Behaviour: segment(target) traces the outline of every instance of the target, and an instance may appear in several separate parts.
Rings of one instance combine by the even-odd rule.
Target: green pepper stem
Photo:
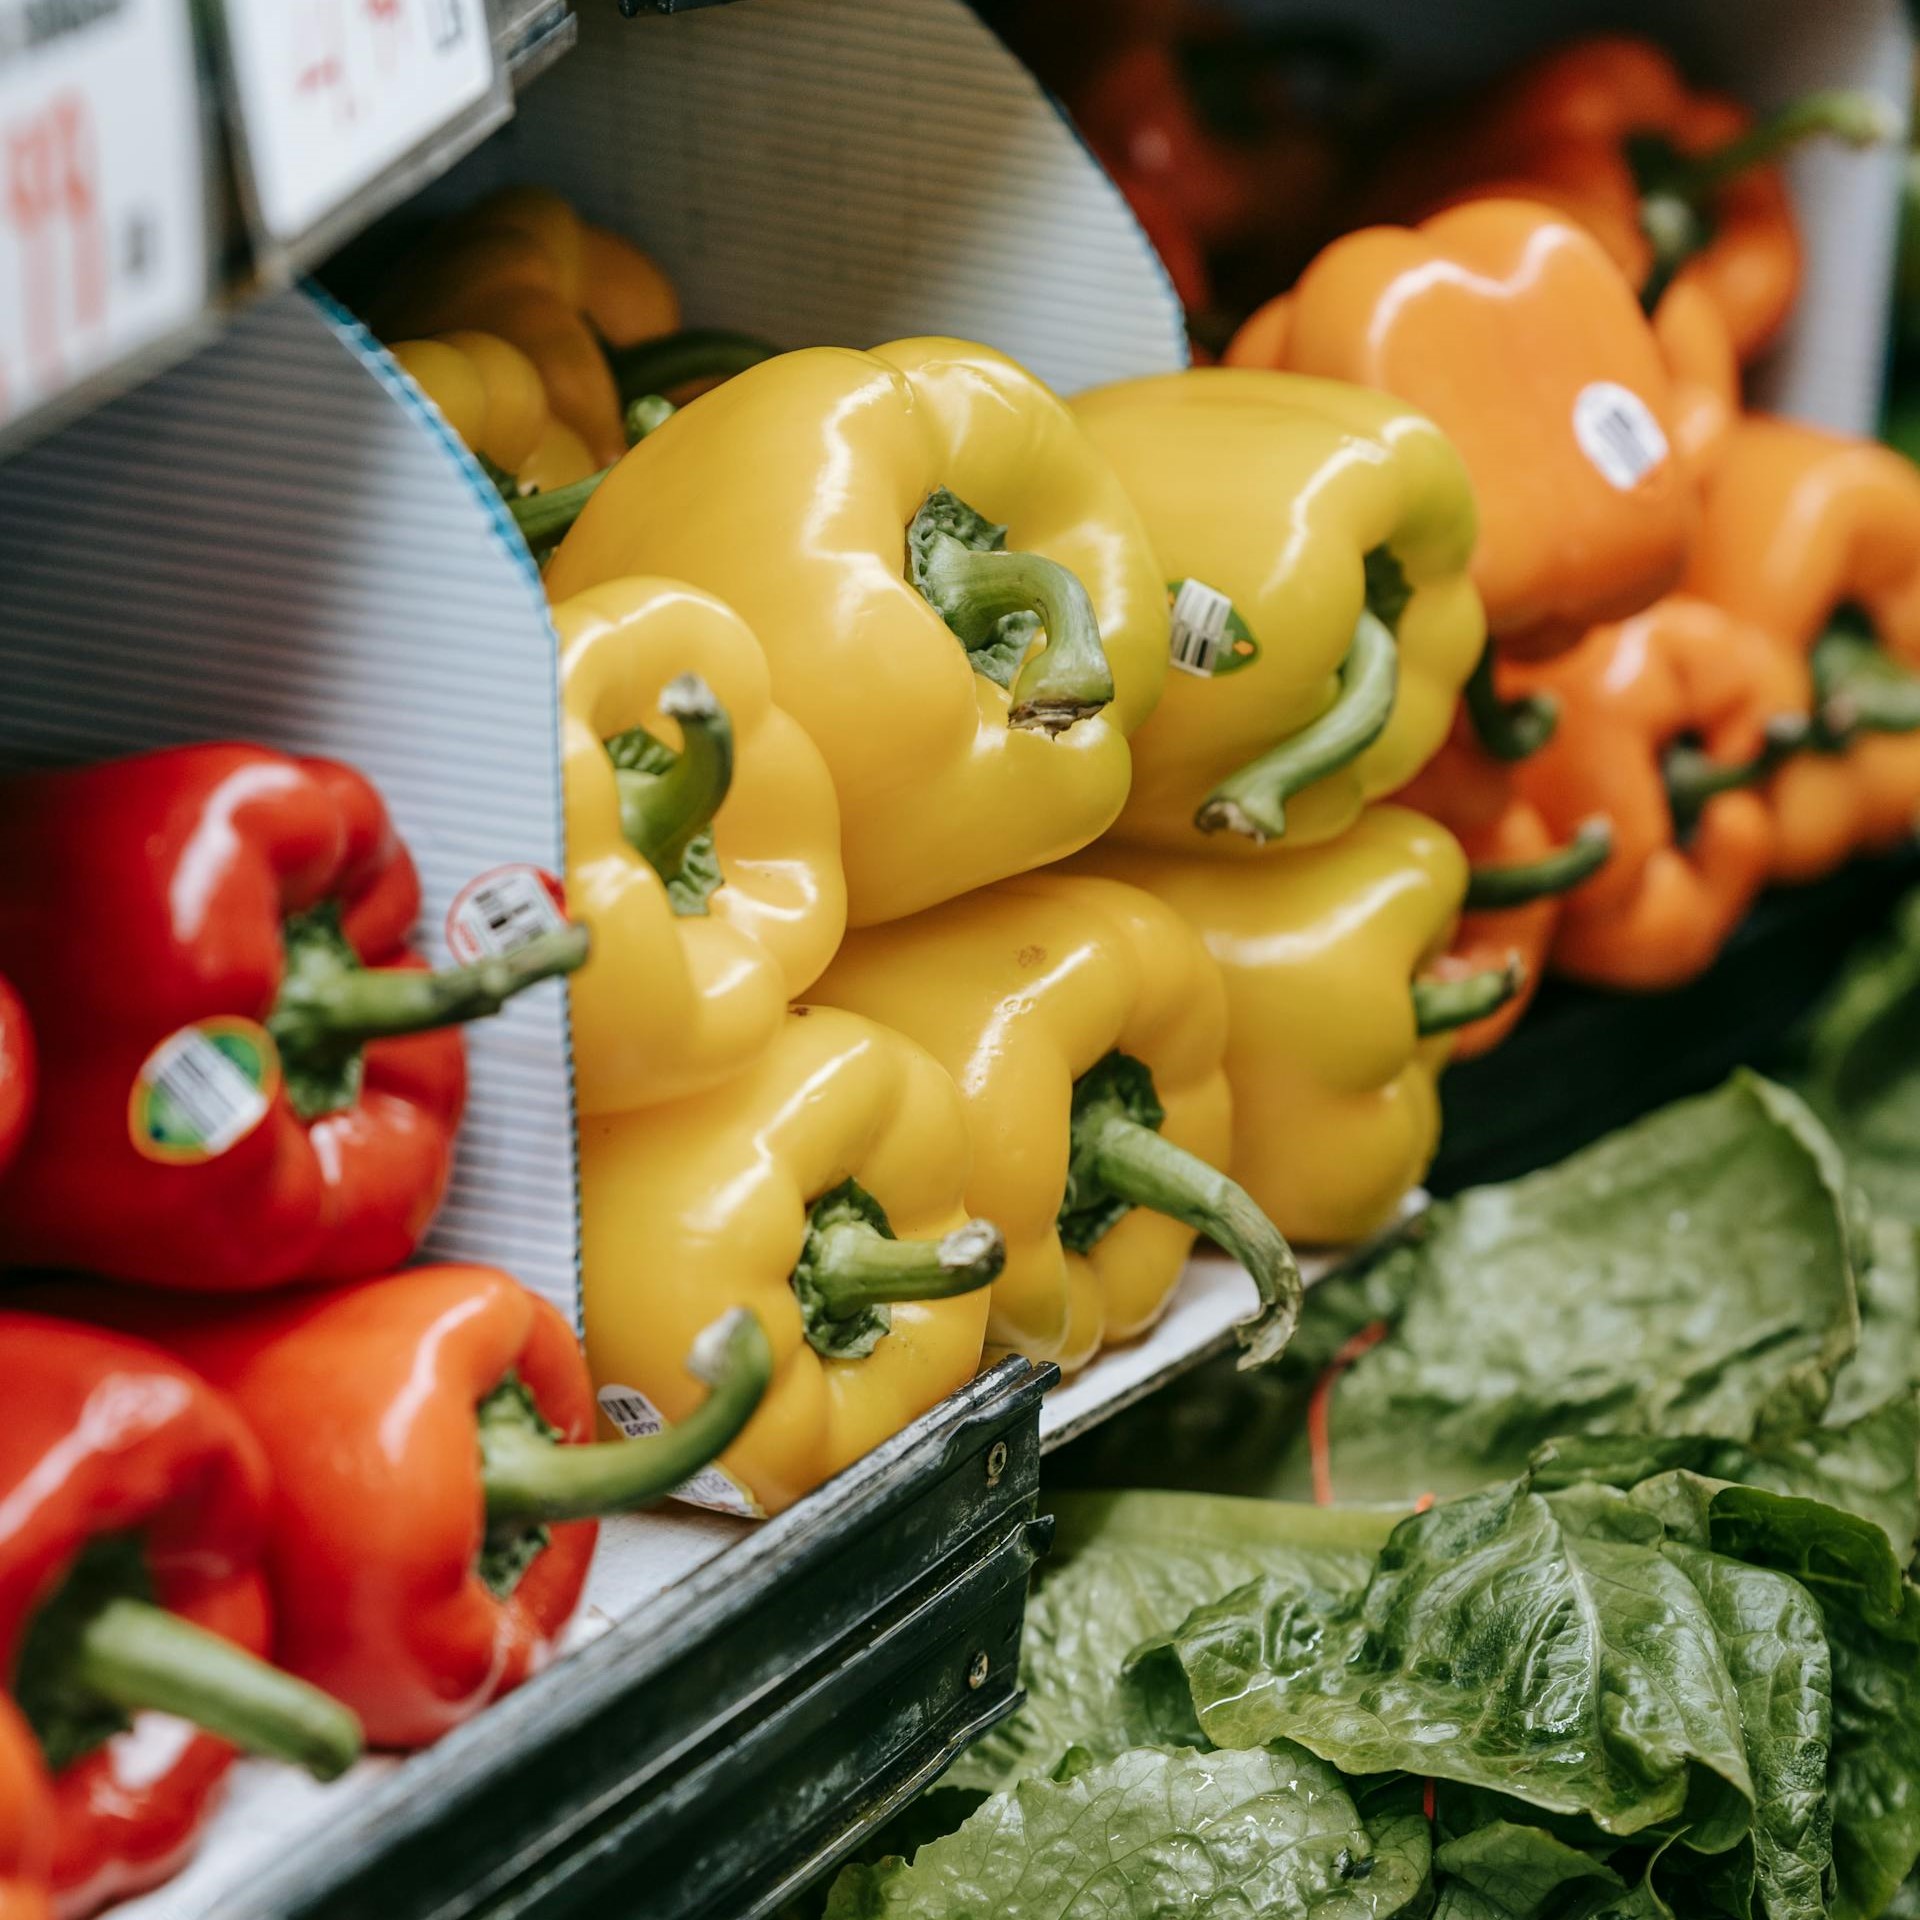
[[[1582,823],[1568,844],[1534,861],[1471,869],[1464,905],[1470,910],[1483,911],[1511,909],[1564,894],[1581,885],[1604,865],[1612,852],[1613,834],[1611,823],[1599,816]]]
[[[693,673],[682,673],[666,686],[659,701],[660,711],[677,722],[683,739],[680,750],[670,767],[656,774],[623,769],[615,771],[623,835],[665,880],[675,877],[684,863],[690,843],[710,826],[730,789],[733,771],[733,736],[729,716],[706,682]]]
[[[1103,1187],[1117,1198],[1177,1220],[1216,1243],[1243,1266],[1253,1280],[1262,1303],[1260,1313],[1237,1326],[1244,1368],[1275,1360],[1292,1337],[1304,1293],[1296,1258],[1284,1237],[1240,1185],[1157,1131],[1115,1109],[1103,1108],[1088,1113],[1076,1134],[1076,1154],[1086,1153],[1090,1169]]]
[[[1558,702],[1549,694],[1537,694],[1506,701],[1498,692],[1494,672],[1494,644],[1489,640],[1463,690],[1463,698],[1473,731],[1485,751],[1502,762],[1513,763],[1526,759],[1544,747],[1552,737],[1558,720]]]
[[[1005,1265],[1005,1245],[1000,1230],[988,1220],[972,1219],[937,1241],[895,1239],[858,1220],[837,1221],[815,1229],[812,1241],[812,1280],[828,1318],[840,1321],[873,1306],[944,1299],[975,1291],[997,1277]]]
[[[248,1752],[292,1762],[323,1781],[337,1778],[359,1758],[364,1739],[358,1719],[335,1699],[260,1660],[237,1645],[147,1601],[118,1595],[104,1601],[76,1626],[69,1641],[72,1681],[125,1712],[156,1711],[176,1715]]]
[[[1001,620],[1024,612],[1037,616],[1045,633],[1044,648],[1023,663],[1011,687],[1010,725],[1055,735],[1111,703],[1115,688],[1091,601],[1079,579],[1067,568],[1040,555],[1022,551],[978,551],[949,535],[932,539],[924,556],[923,581],[928,597],[970,652],[989,644]]]
[[[1523,990],[1527,977],[1525,966],[1515,956],[1505,967],[1477,972],[1452,979],[1419,978],[1410,983],[1417,1031],[1422,1037],[1448,1032],[1492,1015]]]
[[[752,1418],[771,1380],[774,1362],[768,1337],[754,1313],[739,1307],[707,1327],[696,1340],[687,1362],[688,1371],[709,1388],[706,1399],[688,1418],[647,1438],[575,1445],[561,1444],[529,1419],[517,1416],[514,1401],[502,1401],[499,1416],[483,1405],[480,1435],[485,1512],[491,1527],[579,1521],[639,1509],[672,1493],[729,1446]]]
[[[577,970],[588,957],[589,939],[585,927],[567,926],[539,936],[513,952],[437,972],[365,968],[347,964],[304,967],[287,975],[267,1026],[286,1059],[332,1056],[372,1040],[431,1031],[498,1013],[508,1000],[537,983]]]
[[[1920,729],[1920,673],[1886,653],[1872,638],[1835,628],[1823,636],[1813,651],[1814,679],[1822,701],[1815,722],[1815,746],[1828,753],[1842,749],[1861,732],[1907,733]]]
[[[1784,760],[1807,745],[1812,729],[1805,715],[1781,715],[1768,722],[1762,749],[1748,760],[1730,763],[1718,762],[1698,747],[1683,744],[1670,747],[1663,761],[1663,771],[1670,807],[1679,832],[1690,832],[1709,802],[1722,793],[1752,788],[1770,775]]]
[[[1814,138],[1831,137],[1850,147],[1865,148],[1890,140],[1897,133],[1898,118],[1888,103],[1874,94],[1852,89],[1832,89],[1812,92],[1769,115],[1718,148],[1682,159],[1669,191],[1697,202],[1753,168],[1774,162],[1792,148]]]
[[[506,505],[529,548],[537,552],[560,541],[569,531],[585,506],[613,469],[609,467],[563,487],[510,498]]]
[[[1319,717],[1219,783],[1195,813],[1195,824],[1201,832],[1229,831],[1263,844],[1286,834],[1285,804],[1301,791],[1351,763],[1377,739],[1391,718],[1397,687],[1397,648],[1392,633],[1371,611],[1361,611],[1340,675],[1340,688],[1332,705]]]
[[[695,380],[731,377],[779,354],[777,346],[745,333],[721,329],[689,329],[610,351],[606,355],[623,405]]]
[[[662,426],[678,410],[673,403],[659,393],[641,394],[627,403],[623,416],[628,447],[635,445]]]

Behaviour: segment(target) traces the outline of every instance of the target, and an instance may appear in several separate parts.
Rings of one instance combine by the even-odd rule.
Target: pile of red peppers
[[[0,781],[0,1263],[13,1281],[0,1314],[0,1684],[0,1920],[73,1920],[162,1881],[188,1860],[238,1753],[270,1756],[331,1780],[370,1746],[405,1749],[433,1742],[542,1665],[579,1602],[600,1516],[660,1499],[728,1444],[757,1405],[772,1364],[760,1323],[744,1312],[717,1322],[695,1356],[710,1395],[692,1417],[648,1440],[593,1444],[591,1380],[563,1316],[499,1270],[452,1265],[407,1267],[445,1194],[467,1089],[461,1025],[583,962],[586,932],[561,923],[508,952],[434,972],[406,944],[422,903],[413,863],[373,785],[348,766],[224,742]]]

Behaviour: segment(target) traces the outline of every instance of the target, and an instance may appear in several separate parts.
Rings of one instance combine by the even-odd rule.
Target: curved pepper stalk
[[[1698,747],[1683,743],[1669,748],[1663,763],[1664,779],[1677,834],[1682,840],[1694,830],[1707,804],[1718,794],[1751,788],[1766,780],[1789,756],[1806,748],[1812,736],[1812,723],[1803,715],[1781,715],[1768,722],[1761,750],[1745,762],[1719,763]]]
[[[1860,733],[1903,733],[1920,730],[1920,674],[1887,653],[1871,636],[1836,626],[1820,637],[1810,656],[1819,705],[1812,744],[1819,751],[1840,752]]]
[[[542,1416],[523,1384],[510,1374],[479,1406],[478,1423],[487,1531],[480,1572],[492,1591],[504,1597],[547,1544],[547,1524],[593,1519],[637,1510],[667,1497],[735,1441],[757,1409],[773,1376],[774,1356],[764,1328],[749,1310],[737,1307],[710,1325],[696,1339],[686,1362],[688,1372],[710,1389],[706,1400],[689,1417],[647,1438],[566,1446]]]
[[[891,1329],[891,1305],[956,1297],[989,1284],[1005,1267],[1006,1249],[1001,1231],[989,1221],[974,1218],[938,1240],[898,1240],[879,1201],[850,1179],[817,1200],[810,1209],[806,1238],[792,1277],[806,1339],[825,1358],[854,1359],[868,1356]]]
[[[606,355],[623,406],[697,380],[727,379],[778,355],[780,349],[768,341],[746,333],[723,329],[687,329],[610,351]]]
[[[1505,763],[1518,763],[1544,748],[1553,736],[1559,717],[1558,702],[1549,694],[1534,694],[1511,700],[1499,695],[1494,674],[1494,644],[1489,640],[1463,690],[1463,701],[1476,738],[1490,756]]]
[[[1248,1271],[1260,1295],[1261,1312],[1236,1326],[1243,1369],[1277,1360],[1293,1335],[1303,1295],[1303,1282],[1291,1247],[1240,1185],[1159,1133],[1166,1117],[1149,1070],[1141,1061],[1116,1051],[1108,1054],[1076,1082],[1073,1099],[1069,1171],[1057,1225],[1062,1245],[1083,1254],[1137,1205],[1178,1220],[1218,1244]]]
[[[1332,705],[1318,718],[1218,784],[1194,815],[1201,832],[1230,831],[1263,845],[1286,834],[1286,801],[1352,762],[1378,738],[1391,719],[1398,680],[1398,654],[1393,634],[1376,614],[1369,610],[1360,613],[1348,653],[1339,672],[1340,688]]]
[[[1640,296],[1645,310],[1652,314],[1678,271],[1713,239],[1711,198],[1742,175],[1779,160],[1794,148],[1815,138],[1832,138],[1850,148],[1867,148],[1895,138],[1899,121],[1888,103],[1873,94],[1851,89],[1829,89],[1812,92],[1782,108],[1719,147],[1700,154],[1681,154],[1664,138],[1639,139],[1629,144],[1629,156],[1641,190],[1641,228],[1652,248],[1653,262]]]
[[[279,1051],[289,1097],[298,1116],[306,1121],[353,1105],[361,1080],[363,1048],[371,1041],[437,1030],[498,1013],[508,1000],[535,984],[577,970],[588,957],[589,937],[584,927],[567,927],[545,934],[512,952],[437,972],[364,966],[343,932],[338,905],[329,901],[288,920],[284,931],[285,973],[266,1026]]]
[[[1581,823],[1569,844],[1529,862],[1471,868],[1464,903],[1466,911],[1488,912],[1513,909],[1571,892],[1600,870],[1611,856],[1614,840],[1613,824],[1602,816]]]
[[[1516,955],[1503,968],[1483,970],[1453,978],[1424,977],[1410,983],[1417,1033],[1423,1037],[1449,1032],[1491,1016],[1521,992],[1527,981],[1527,970]]]
[[[735,741],[729,714],[705,681],[696,674],[683,673],[667,684],[659,700],[660,711],[678,723],[683,741],[678,751],[667,748],[644,728],[634,728],[605,743],[615,766],[622,834],[659,874],[676,914],[705,915],[711,896],[724,881],[711,827],[732,786]]]
[[[1079,579],[1068,569],[1037,554],[1006,550],[1006,527],[991,522],[943,487],[929,495],[907,529],[908,578],[960,640],[976,670],[1009,691],[1012,701],[1009,724],[1054,735],[1105,707],[1114,698],[1114,684],[1091,601]],[[1045,630],[1043,649],[1029,657],[1034,637]]]
[[[565,486],[523,494],[518,492],[513,478],[484,462],[506,500],[508,511],[531,552],[540,560],[565,537],[597,490],[615,469],[612,464]],[[672,403],[657,393],[647,393],[627,404],[623,415],[629,448],[657,429],[677,410]]]
[[[18,1701],[54,1771],[59,1771],[122,1730],[142,1710],[173,1714],[250,1753],[285,1760],[326,1781],[338,1777],[359,1758],[364,1743],[358,1719],[335,1699],[154,1603],[140,1543],[132,1536],[103,1536],[88,1544],[55,1594],[39,1611],[21,1649]]]

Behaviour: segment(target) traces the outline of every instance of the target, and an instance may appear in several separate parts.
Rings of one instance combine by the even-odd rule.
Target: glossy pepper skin
[[[1792,204],[1778,165],[1756,163],[1695,190],[1694,214],[1663,252],[1649,237],[1661,229],[1660,207],[1650,204],[1676,166],[1727,147],[1753,128],[1753,115],[1734,99],[1690,87],[1669,53],[1651,40],[1625,34],[1596,34],[1565,42],[1516,70],[1484,95],[1411,140],[1388,163],[1375,197],[1405,210],[1484,191],[1545,199],[1586,224],[1637,288],[1657,274],[1666,284],[1695,286],[1709,296],[1725,321],[1741,362],[1752,361],[1774,343],[1794,304],[1802,278],[1802,248]],[[1853,138],[1872,137],[1868,119]]]
[[[616,579],[559,604],[569,910],[593,935],[593,955],[571,987],[577,1094],[583,1113],[604,1113],[682,1098],[739,1072],[769,1044],[797,1000],[827,965],[845,928],[846,894],[839,856],[839,815],[831,777],[810,738],[772,699],[765,657],[744,621],[714,597],[675,581]],[[684,750],[687,719],[669,715],[686,673],[697,674],[730,726],[733,776],[690,850],[668,849],[670,884],[623,827],[621,780],[608,742],[631,744],[636,727],[670,750]]]
[[[616,235],[583,222],[560,197],[542,189],[519,186],[494,194],[449,222],[404,264],[374,304],[370,322],[383,340],[397,341],[470,329],[507,341],[536,366],[552,414],[583,441],[595,468],[612,462],[626,446],[618,385],[602,344],[619,348],[672,332],[678,326],[678,303],[670,285],[649,258]]]
[[[154,1599],[167,1611],[258,1654],[268,1642],[267,1596],[258,1559],[265,1537],[270,1482],[260,1448],[233,1408],[183,1367],[147,1344],[32,1314],[0,1311],[0,1364],[7,1382],[7,1417],[0,1424],[0,1679],[17,1692],[23,1686],[22,1647],[34,1622],[90,1543],[119,1536],[137,1537]],[[59,1768],[51,1783],[51,1881],[59,1912],[69,1920],[166,1880],[190,1857],[235,1755],[231,1745],[190,1728],[158,1771],[135,1749],[136,1731],[121,1730]]]
[[[37,1058],[24,1004],[5,978],[0,976],[0,1175],[4,1173],[24,1140],[31,1117],[37,1085]]]
[[[520,349],[494,335],[464,328],[430,338],[396,341],[390,348],[393,357],[441,412],[453,432],[467,447],[525,490],[547,492],[589,477],[598,467],[580,434],[551,413],[537,367]]]
[[[348,1287],[251,1301],[167,1300],[99,1289],[76,1289],[75,1310],[161,1343],[233,1400],[273,1471],[273,1502],[264,1511],[263,1565],[274,1603],[274,1652],[281,1665],[355,1708],[375,1746],[413,1748],[433,1741],[540,1668],[577,1605],[597,1534],[592,1522],[559,1523],[505,1600],[495,1597],[477,1571],[485,1530],[475,1407],[511,1370],[565,1442],[590,1436],[593,1399],[575,1339],[560,1315],[505,1274],[485,1267],[425,1266]]]
[[[1076,1120],[1116,1055],[1148,1075],[1161,1115],[1158,1137],[1213,1169],[1223,1165],[1230,1146],[1230,1098],[1224,1070],[1227,999],[1216,968],[1178,916],[1141,891],[1090,877],[1027,875],[905,920],[852,935],[816,989],[817,997],[898,1028],[928,1049],[952,1075],[965,1100],[973,1158],[966,1203],[999,1223],[1008,1243],[1005,1269],[993,1285],[988,1343],[1076,1370],[1103,1345],[1144,1334],[1165,1310],[1195,1239],[1195,1225],[1119,1189],[1109,1193],[1104,1217],[1085,1221]]]
[[[51,1883],[55,1818],[52,1788],[32,1733],[6,1696],[0,1694],[0,1920],[53,1920]]]
[[[1782,880],[1801,881],[1831,871],[1855,853],[1889,850],[1911,836],[1920,801],[1920,708],[1899,684],[1920,669],[1920,470],[1887,447],[1769,416],[1751,415],[1739,422],[1708,491],[1687,580],[1689,589],[1773,635],[1796,660],[1810,660],[1825,722],[1815,746],[1780,770],[1769,789],[1778,830],[1774,874]],[[1837,615],[1847,611],[1864,621],[1872,645],[1856,644],[1852,661],[1869,669],[1867,680],[1850,684],[1846,641],[1833,633]],[[1878,723],[1871,711],[1880,686],[1908,708]]]
[[[1073,408],[1138,507],[1169,584],[1194,579],[1229,597],[1240,634],[1212,676],[1170,672],[1159,704],[1133,741],[1134,785],[1112,835],[1131,844],[1222,855],[1258,853],[1262,842],[1241,832],[1201,830],[1199,816],[1222,781],[1320,720],[1337,701],[1360,614],[1373,612],[1395,639],[1390,709],[1353,754],[1284,801],[1284,846],[1306,846],[1344,832],[1365,804],[1402,786],[1441,745],[1462,686],[1484,645],[1484,618],[1468,573],[1475,537],[1475,508],[1464,465],[1435,426],[1392,398],[1338,383],[1254,369],[1219,368],[1127,381],[1079,395]]]
[[[1451,1035],[1418,1033],[1411,983],[1447,952],[1467,884],[1467,859],[1452,836],[1423,814],[1386,804],[1369,809],[1338,841],[1233,866],[1101,842],[1077,863],[1140,886],[1174,908],[1198,933],[1225,976],[1229,1015],[1226,1069],[1232,1092],[1234,1137],[1230,1171],[1294,1244],[1337,1244],[1358,1241],[1388,1225],[1431,1161],[1439,1139],[1438,1075],[1451,1050]]]
[[[1502,677],[1515,691],[1550,692],[1560,705],[1560,721],[1547,745],[1513,770],[1520,791],[1562,837],[1599,813],[1615,830],[1612,857],[1592,879],[1566,897],[1551,955],[1556,971],[1589,983],[1645,991],[1676,986],[1706,970],[1743,917],[1772,870],[1776,840],[1775,811],[1754,780],[1688,806],[1677,793],[1673,750],[1697,741],[1709,767],[1765,766],[1770,735],[1805,720],[1811,696],[1805,668],[1761,632],[1697,598],[1675,594],[1626,621],[1601,628],[1563,659]]]
[[[820,746],[839,792],[851,923],[891,919],[1071,852],[1110,825],[1127,796],[1129,736],[1150,713],[1168,669],[1165,586],[1134,508],[1069,411],[1039,382],[989,348],[925,338],[858,353],[827,347],[786,354],[748,370],[684,408],[632,450],[594,495],[553,560],[547,585],[562,600],[616,576],[657,572],[723,597],[753,628],[768,656],[774,698]],[[990,582],[967,579],[973,651],[913,580],[908,528],[925,529],[942,499],[982,516],[970,539],[941,543],[962,569],[1012,571],[1011,599]],[[1000,612],[1020,622],[1035,573],[1062,630],[1017,663]],[[992,563],[979,543],[1004,524],[1007,559]]]
[[[0,1184],[0,1245],[7,1263],[83,1269],[159,1286],[233,1292],[377,1271],[410,1255],[440,1204],[466,1091],[463,1041],[450,1029],[375,1041],[342,1057],[306,1058],[290,1038],[271,1051],[261,1118],[224,1151],[192,1163],[150,1157],[137,1148],[128,1107],[144,1062],[168,1036],[208,1020],[267,1024],[288,1007],[290,918],[329,904],[339,912],[337,933],[315,929],[315,941],[354,982],[391,983],[392,974],[354,971],[354,963],[417,970],[404,945],[420,909],[419,878],[373,787],[352,769],[236,743],[163,750],[84,769],[0,780],[0,963],[29,1009],[43,1056],[61,1061],[58,1079],[44,1080],[26,1143]]]
[[[1672,444],[1677,430],[1674,396],[1661,349],[1629,285],[1590,234],[1544,206],[1515,200],[1486,200],[1443,212],[1413,229],[1373,226],[1324,248],[1287,296],[1251,317],[1227,349],[1229,364],[1272,366],[1382,389],[1420,409],[1454,442],[1471,477],[1481,519],[1473,573],[1494,638],[1509,655],[1534,658],[1565,649],[1594,624],[1642,608],[1673,584],[1685,562],[1694,498]],[[1624,411],[1632,430],[1603,424]]]
[[[582,1277],[587,1354],[598,1387],[642,1394],[671,1421],[684,1417],[694,1395],[682,1358],[715,1315],[745,1306],[773,1343],[774,1377],[757,1414],[717,1462],[745,1509],[777,1513],[937,1403],[978,1371],[997,1236],[968,1222],[962,1206],[969,1147],[958,1093],[934,1060],[900,1035],[832,1008],[798,1006],[765,1050],[734,1078],[679,1103],[581,1121]],[[966,1290],[951,1297],[870,1299],[840,1315],[796,1293],[796,1271],[836,1229],[858,1236],[868,1230],[944,1254]],[[842,1224],[870,1202],[885,1223]]]
[[[1463,713],[1444,747],[1419,775],[1395,795],[1395,804],[1428,815],[1457,839],[1475,874],[1527,868],[1558,855],[1564,845],[1538,809],[1520,793],[1515,766],[1483,750]],[[1561,913],[1561,899],[1556,892],[1509,906],[1478,910],[1471,905],[1471,882],[1468,902],[1443,959],[1434,965],[1434,974],[1472,973],[1517,963],[1521,981],[1512,998],[1491,1015],[1454,1030],[1451,1059],[1459,1061],[1488,1052],[1511,1034],[1537,993]],[[1579,825],[1590,831],[1598,815]]]

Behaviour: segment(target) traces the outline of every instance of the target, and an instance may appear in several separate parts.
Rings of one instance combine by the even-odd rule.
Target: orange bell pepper
[[[1496,642],[1512,657],[1541,657],[1567,648],[1593,623],[1637,611],[1670,587],[1682,569],[1694,510],[1692,491],[1672,447],[1679,428],[1675,395],[1658,343],[1629,286],[1592,236],[1542,206],[1516,201],[1482,201],[1444,213],[1414,230],[1379,226],[1343,237],[1317,255],[1285,302],[1257,312],[1227,348],[1228,364],[1277,366],[1385,390],[1419,407],[1454,441],[1472,477],[1482,516],[1474,574]]]
[[[1687,581],[1689,589],[1770,632],[1796,660],[1809,660],[1820,713],[1810,752],[1776,775],[1771,794],[1780,829],[1774,877],[1798,882],[1830,871],[1855,853],[1887,850],[1911,835],[1920,805],[1920,469],[1887,447],[1772,417],[1750,416],[1738,423],[1709,487]]]
[[[1805,736],[1812,689],[1805,665],[1762,631],[1697,598],[1675,594],[1623,622],[1597,628],[1579,647],[1555,662],[1505,670],[1501,691],[1553,697],[1560,721],[1544,748],[1512,769],[1516,787],[1558,835],[1570,834],[1596,815],[1605,815],[1615,833],[1612,856],[1592,877],[1565,897],[1550,957],[1556,971],[1593,984],[1654,991],[1692,979],[1710,965],[1770,875],[1777,845],[1774,809],[1756,788]]]
[[[1599,34],[1559,45],[1404,143],[1384,169],[1369,200],[1386,217],[1411,217],[1469,197],[1519,195],[1554,205],[1589,228],[1652,307],[1669,284],[1697,285],[1719,309],[1743,364],[1771,346],[1795,303],[1803,272],[1801,237],[1777,158],[1803,140],[1827,134],[1860,146],[1889,136],[1894,117],[1877,99],[1843,91],[1810,94],[1757,125],[1745,107],[1725,96],[1692,90],[1666,50],[1638,36]]]
[[[1395,803],[1430,816],[1458,840],[1471,865],[1464,910],[1444,956],[1429,965],[1427,974],[1438,979],[1462,978],[1508,967],[1519,982],[1513,997],[1489,1015],[1455,1030],[1452,1058],[1457,1061],[1488,1052],[1511,1033],[1536,994],[1560,919],[1562,897],[1590,877],[1610,856],[1613,830],[1603,814],[1585,819],[1563,845],[1538,808],[1520,792],[1513,765],[1491,755],[1480,744],[1463,709],[1446,744],[1415,780],[1395,794]]]

